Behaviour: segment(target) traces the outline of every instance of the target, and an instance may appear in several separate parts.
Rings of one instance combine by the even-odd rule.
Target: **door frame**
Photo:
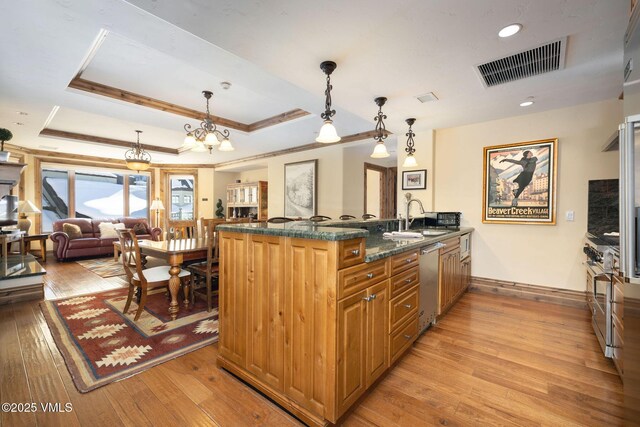
[[[380,218],[386,218],[395,217],[395,209],[397,189],[396,183],[397,181],[397,167],[386,167],[365,162],[364,165],[364,196],[363,213],[369,213],[367,210],[367,171],[370,170],[376,171],[380,173],[380,211],[375,214]]]

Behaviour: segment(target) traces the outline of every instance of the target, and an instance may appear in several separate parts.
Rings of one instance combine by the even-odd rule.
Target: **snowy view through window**
[[[76,171],[73,181],[75,193],[75,218],[115,218],[127,216],[148,218],[148,191],[149,177],[145,175],[135,175],[121,174],[104,171]],[[42,180],[43,231],[52,231],[52,222],[61,219],[68,218],[69,192],[69,172],[63,170],[43,169]],[[125,185],[128,186],[129,212],[125,212]]]
[[[193,176],[189,176],[185,177],[171,177],[170,181],[171,189],[171,220],[190,220],[194,219],[194,205],[193,201],[194,191],[194,180]]]

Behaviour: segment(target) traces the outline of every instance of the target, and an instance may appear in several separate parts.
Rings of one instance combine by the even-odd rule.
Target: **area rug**
[[[150,291],[145,308],[138,322],[133,321],[137,308],[135,297],[128,312],[123,315],[123,309],[126,301],[127,289],[119,289],[41,303],[41,307],[57,346],[63,356],[69,371],[78,390],[83,393],[136,374],[157,365],[218,341],[218,317],[217,300],[213,300],[215,309],[208,313],[206,309],[206,303],[197,299],[193,307],[187,310],[181,305],[177,320],[171,321],[168,312],[168,301],[163,289]]]
[[[103,258],[82,260],[78,260],[75,262],[103,278],[125,275],[124,269],[121,263],[122,262],[114,261],[113,257],[109,257]]]

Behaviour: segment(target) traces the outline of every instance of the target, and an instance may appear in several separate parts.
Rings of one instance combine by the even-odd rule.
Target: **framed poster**
[[[484,147],[483,196],[483,213],[482,222],[487,223],[507,223],[555,225],[556,221],[557,138],[489,147]]]
[[[412,171],[403,171],[402,176],[402,189],[405,190],[422,189],[426,189],[427,170],[416,170]]]
[[[287,217],[297,218],[298,217],[307,218],[316,215],[317,209],[317,159],[313,160],[284,164],[285,204],[284,215]]]

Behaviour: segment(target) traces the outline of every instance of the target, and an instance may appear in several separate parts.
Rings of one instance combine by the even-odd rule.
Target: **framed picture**
[[[317,211],[317,159],[307,161],[284,164],[285,204],[284,215],[287,217],[297,218],[298,217],[307,218],[316,215]]]
[[[483,216],[481,220],[485,223],[536,224],[556,225],[556,196],[557,150],[558,138],[504,145],[484,147],[483,194]]]
[[[405,190],[422,189],[426,189],[427,170],[416,170],[412,171],[403,171],[402,176],[402,189]]]

